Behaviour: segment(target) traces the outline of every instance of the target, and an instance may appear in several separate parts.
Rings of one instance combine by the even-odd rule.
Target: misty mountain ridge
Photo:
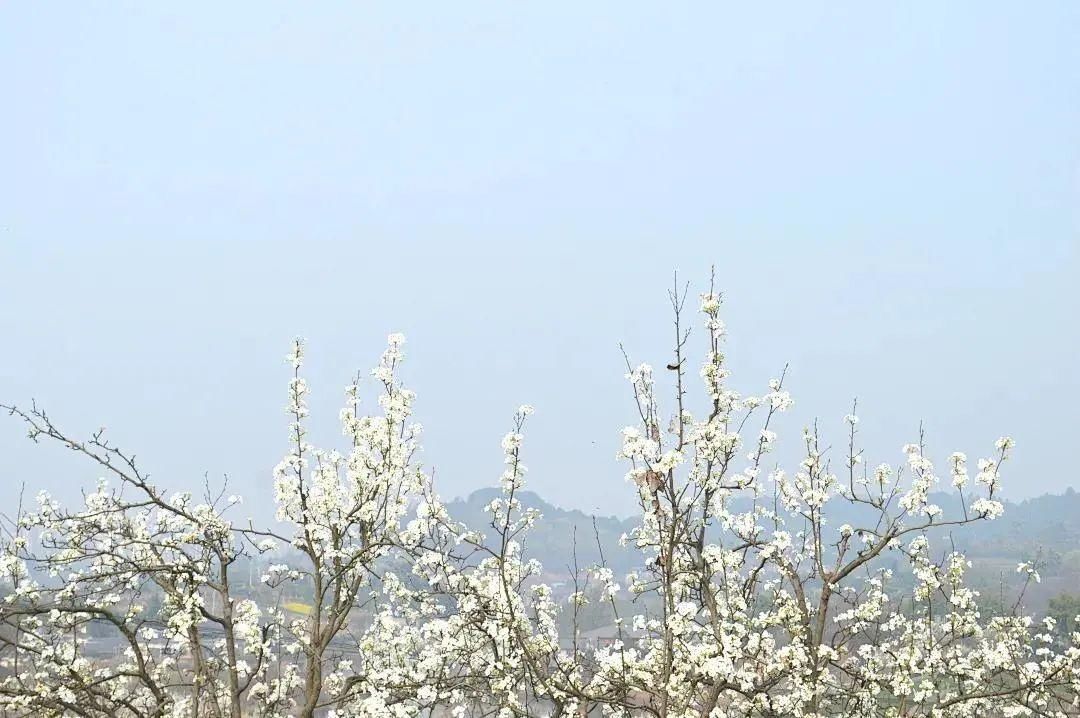
[[[1060,494],[1047,494],[1017,502],[1004,500],[1005,514],[996,520],[978,520],[966,526],[931,529],[932,539],[949,542],[973,560],[1030,560],[1038,555],[1052,569],[1063,561],[1080,565],[1080,492],[1070,488]],[[632,570],[641,566],[641,555],[632,549],[620,547],[618,539],[638,525],[638,517],[595,516],[577,509],[565,509],[547,501],[535,492],[525,490],[516,494],[523,507],[539,510],[541,517],[527,535],[524,549],[526,554],[541,561],[546,572],[554,575],[569,574],[576,554],[578,568],[584,568],[599,562],[601,548],[607,564],[616,572]],[[454,519],[490,535],[490,519],[483,507],[504,494],[498,487],[487,487],[447,503],[447,510]],[[833,527],[848,523],[856,527],[867,524],[874,510],[834,499],[825,510]],[[928,498],[942,509],[941,521],[963,517],[963,507],[957,492],[934,492]],[[747,496],[732,500],[732,510],[746,511],[754,501]],[[762,496],[757,501],[772,503],[772,497]],[[796,524],[789,521],[789,527],[796,530]]]

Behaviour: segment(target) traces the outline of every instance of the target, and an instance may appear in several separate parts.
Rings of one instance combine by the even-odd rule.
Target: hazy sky
[[[460,3],[134,3],[0,4],[0,401],[39,401],[76,434],[104,426],[170,489],[226,474],[259,512],[268,506],[272,468],[286,448],[285,353],[293,335],[308,338],[317,443],[337,441],[336,413],[349,372],[372,365],[391,330],[409,336],[406,381],[419,392],[418,415],[427,431],[424,457],[446,497],[495,483],[501,467],[499,441],[520,402],[537,406],[525,444],[532,488],[561,505],[625,515],[634,501],[615,456],[619,429],[634,419],[617,343],[655,366],[668,361],[671,335],[665,292],[676,269],[700,291],[713,262],[725,292],[736,386],[756,392],[787,363],[797,409],[784,427],[789,447],[815,415],[839,438],[851,399],[857,395],[871,461],[896,461],[922,419],[936,457],[958,448],[979,456],[1004,432],[1019,442],[1004,481],[1009,498],[1080,485],[1075,469],[1080,239],[1080,4],[1056,3],[787,4],[759,13],[740,4]],[[0,499],[8,505],[20,481],[70,497],[99,474],[55,448],[32,446],[16,421],[1,417]]]

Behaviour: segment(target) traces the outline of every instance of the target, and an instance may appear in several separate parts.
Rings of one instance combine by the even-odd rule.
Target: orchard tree
[[[721,299],[712,289],[700,297],[707,348],[700,372],[705,392],[704,413],[692,415],[685,376],[689,336],[681,320],[687,292],[671,293],[675,319],[674,356],[666,368],[676,374],[671,406],[662,409],[651,366],[627,364],[640,424],[624,429],[622,456],[631,466],[626,477],[638,487],[642,510],[640,526],[626,539],[644,554],[646,571],[627,578],[627,591],[654,598],[655,612],[614,619],[643,637],[585,656],[592,675],[582,692],[591,702],[667,716],[1073,715],[1077,710],[1080,675],[1080,634],[1073,633],[1066,651],[1052,651],[1053,619],[1040,622],[1016,612],[983,620],[963,579],[969,563],[956,551],[935,549],[930,541],[944,531],[1000,517],[999,472],[1014,444],[1010,438],[997,439],[992,456],[980,460],[972,483],[966,456],[955,452],[946,461],[947,477],[962,499],[962,515],[949,517],[929,497],[939,480],[922,439],[903,446],[904,464],[869,468],[858,442],[858,416],[845,416],[844,451],[831,454],[816,425],[802,432],[802,461],[791,471],[765,463],[777,442],[773,419],[793,403],[779,376],[760,394],[743,396],[730,388],[722,346],[725,329],[719,317]],[[612,596],[623,588],[602,567],[598,572]],[[829,515],[862,516],[857,524],[833,525]],[[907,575],[899,578],[884,559],[899,556]],[[1028,580],[1039,580],[1035,565],[1020,564]]]
[[[420,429],[410,418],[415,397],[398,379],[404,338],[394,334],[372,375],[378,410],[364,413],[360,377],[346,389],[341,450],[320,449],[309,443],[302,343],[289,352],[289,451],[274,472],[275,520],[261,525],[234,517],[240,498],[205,484],[197,492],[168,493],[100,431],[83,440],[66,434],[41,407],[2,407],[25,424],[31,439],[52,441],[84,456],[106,475],[78,507],[67,508],[45,493],[11,517],[0,551],[0,570],[6,585],[0,607],[0,712],[6,716],[225,718],[293,716],[658,716],[1080,716],[1080,632],[1021,613],[1021,599],[990,617],[979,614],[978,594],[964,583],[968,560],[947,546],[948,532],[1001,516],[1000,471],[1014,445],[1004,437],[972,468],[960,452],[946,457],[942,475],[962,497],[960,515],[948,516],[930,498],[940,479],[921,435],[903,447],[901,464],[871,466],[859,444],[859,417],[847,415],[839,451],[814,424],[798,440],[802,460],[786,470],[775,461],[777,416],[793,405],[782,374],[751,395],[730,387],[719,296],[711,286],[700,298],[701,340],[686,327],[686,288],[672,290],[674,350],[664,361],[673,390],[665,403],[652,367],[626,360],[636,417],[622,433],[621,458],[640,503],[640,522],[622,539],[640,557],[638,571],[619,577],[604,563],[581,567],[571,555],[573,591],[562,601],[541,579],[541,566],[525,554],[529,530],[543,517],[523,507],[525,425],[532,407],[520,407],[502,444],[506,465],[485,526],[465,526],[453,520],[416,458]],[[604,614],[616,638],[602,646],[583,641],[579,622],[587,607],[591,619]],[[269,563],[256,590],[239,579],[244,567],[257,560]],[[693,341],[701,345],[700,382],[690,380]],[[1018,567],[1028,582],[1038,580],[1037,564]],[[113,656],[94,650],[97,645],[117,646]]]
[[[378,415],[361,415],[358,386],[348,386],[341,420],[350,447],[342,453],[317,449],[308,443],[305,427],[307,386],[299,373],[304,351],[297,341],[287,359],[293,371],[288,398],[290,452],[274,471],[277,520],[264,528],[229,518],[240,498],[206,491],[198,498],[188,491],[169,495],[150,481],[132,456],[113,446],[101,431],[84,440],[68,437],[40,407],[6,409],[26,423],[31,440],[51,439],[95,462],[107,475],[78,509],[64,509],[45,492],[38,495],[36,509],[19,513],[4,544],[0,568],[11,584],[2,609],[0,705],[10,715],[163,716],[313,716],[324,707],[347,704],[361,694],[383,704],[415,699],[429,682],[425,664],[413,661],[422,646],[419,617],[436,608],[388,576],[380,576],[381,567],[419,555],[421,534],[405,524],[429,487],[427,476],[412,463],[419,428],[408,421],[414,396],[395,379],[403,338],[393,334],[379,365],[372,373],[380,390]],[[237,593],[238,561],[286,547],[299,560],[271,565],[263,578],[269,599],[262,604]],[[114,660],[95,660],[88,655],[88,628],[94,624],[108,628],[123,650]],[[307,593],[309,613],[299,619],[283,609],[281,599],[296,583]],[[148,598],[162,596],[160,611],[147,611]],[[367,620],[359,626],[353,618],[364,609]],[[408,608],[396,606],[399,598],[411,599]]]

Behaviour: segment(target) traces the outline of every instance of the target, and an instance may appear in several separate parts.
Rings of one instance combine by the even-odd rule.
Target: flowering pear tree
[[[420,554],[420,534],[404,525],[415,498],[428,490],[427,477],[412,463],[419,427],[409,422],[413,393],[401,387],[394,373],[402,357],[400,335],[393,335],[374,376],[380,387],[380,415],[364,417],[359,410],[359,387],[349,386],[341,423],[352,447],[345,453],[316,449],[307,442],[305,428],[307,385],[300,375],[303,347],[297,341],[288,359],[295,373],[289,384],[290,451],[275,471],[276,523],[261,529],[229,518],[238,496],[180,493],[167,496],[138,466],[134,457],[113,446],[100,431],[83,442],[62,432],[42,409],[5,408],[26,423],[32,440],[51,439],[95,462],[107,475],[78,509],[67,510],[43,492],[34,511],[20,511],[4,544],[0,568],[11,584],[0,611],[0,668],[0,708],[13,715],[260,716],[313,716],[327,708],[373,701],[382,705],[406,702],[426,684],[427,676],[399,668],[417,655],[417,633],[402,626],[399,598],[417,596],[380,575],[385,565]],[[262,604],[235,591],[239,560],[287,547],[299,561],[271,565],[263,578],[269,599]],[[87,653],[92,637],[104,634],[121,646],[118,656],[96,661]],[[292,616],[281,608],[281,596],[296,585],[307,597],[305,617]]]
[[[183,718],[405,716],[711,716],[1080,716],[1080,633],[1062,637],[1051,619],[1022,615],[1019,599],[1011,610],[983,616],[965,579],[968,561],[942,540],[967,525],[1000,517],[1000,472],[1014,445],[1005,437],[969,473],[967,457],[955,452],[944,461],[944,476],[960,497],[960,512],[951,516],[930,499],[940,480],[921,436],[903,448],[900,465],[867,465],[854,412],[843,421],[841,449],[834,449],[816,424],[802,433],[798,464],[785,471],[776,459],[778,416],[793,405],[782,374],[759,393],[742,395],[729,386],[720,297],[712,287],[702,297],[700,392],[690,389],[691,335],[685,320],[686,289],[672,291],[675,348],[665,371],[673,392],[666,403],[652,367],[626,362],[636,421],[623,431],[620,455],[640,504],[640,522],[622,539],[640,557],[638,571],[620,577],[604,563],[573,567],[569,596],[541,582],[542,567],[527,554],[529,531],[543,517],[523,506],[525,426],[532,407],[521,406],[503,443],[502,494],[488,505],[486,526],[466,526],[453,519],[417,458],[420,429],[411,419],[414,396],[398,379],[404,339],[394,334],[372,375],[379,410],[363,413],[359,378],[346,389],[342,450],[324,450],[309,444],[302,343],[289,352],[289,451],[274,472],[275,520],[262,525],[235,518],[240,498],[204,484],[199,493],[168,493],[100,431],[82,440],[64,433],[42,408],[3,407],[26,425],[31,439],[54,441],[97,465],[105,476],[77,508],[65,508],[44,492],[10,519],[0,550],[0,714],[7,716],[91,716]],[[583,640],[576,618],[590,601],[606,612],[615,639],[600,646]],[[245,585],[240,574],[255,561],[266,564],[259,586]],[[1018,568],[1027,581],[1038,581],[1038,564]]]
[[[1020,615],[979,616],[974,592],[963,584],[968,562],[955,551],[934,552],[930,541],[948,529],[1000,517],[999,472],[1014,442],[999,438],[992,456],[979,460],[973,488],[963,453],[949,456],[946,470],[963,503],[962,515],[949,517],[928,498],[939,480],[922,441],[904,446],[904,465],[868,468],[858,442],[858,417],[846,416],[845,452],[831,457],[816,426],[802,433],[803,459],[792,473],[765,463],[775,445],[774,418],[793,404],[780,377],[761,395],[742,396],[728,387],[719,297],[712,289],[701,297],[707,348],[700,374],[705,387],[705,412],[695,417],[690,410],[685,375],[688,334],[681,325],[686,292],[671,294],[675,317],[674,394],[670,415],[662,413],[651,366],[628,368],[640,423],[624,430],[622,453],[641,500],[642,522],[626,539],[644,554],[646,571],[627,578],[627,589],[654,609],[627,619],[612,617],[636,636],[588,656],[592,677],[581,693],[589,700],[625,713],[631,696],[640,711],[660,716],[869,716],[1076,715],[1080,690],[1080,633],[1063,653],[1051,650],[1053,622]],[[859,515],[858,523],[833,525],[829,515]],[[609,573],[600,572],[609,594],[622,590]],[[1023,563],[1018,569],[1037,581],[1036,567]]]

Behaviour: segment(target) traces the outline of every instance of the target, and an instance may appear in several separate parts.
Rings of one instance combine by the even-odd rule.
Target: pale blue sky
[[[266,506],[271,469],[285,448],[285,350],[297,333],[308,338],[318,440],[335,440],[334,418],[349,371],[375,362],[388,331],[409,335],[406,379],[419,393],[418,413],[428,431],[424,458],[448,497],[494,483],[501,468],[499,442],[518,403],[538,407],[526,444],[532,487],[561,505],[627,514],[634,498],[614,457],[619,429],[633,419],[617,346],[623,340],[636,359],[666,363],[670,336],[665,291],[676,268],[700,288],[714,262],[725,293],[737,386],[754,391],[788,361],[797,410],[785,427],[790,441],[814,415],[838,433],[852,396],[858,396],[872,460],[895,461],[922,419],[938,457],[958,448],[976,456],[1004,432],[1019,441],[1005,494],[1020,497],[1080,484],[1075,471],[1080,240],[1080,6],[1074,3],[794,4],[756,11],[739,4],[462,4],[114,3],[6,3],[0,6],[0,399],[24,403],[34,396],[73,432],[105,425],[172,489],[226,473],[257,508]],[[18,424],[0,420],[4,500],[20,480],[70,496],[98,474],[57,451],[31,447]]]

